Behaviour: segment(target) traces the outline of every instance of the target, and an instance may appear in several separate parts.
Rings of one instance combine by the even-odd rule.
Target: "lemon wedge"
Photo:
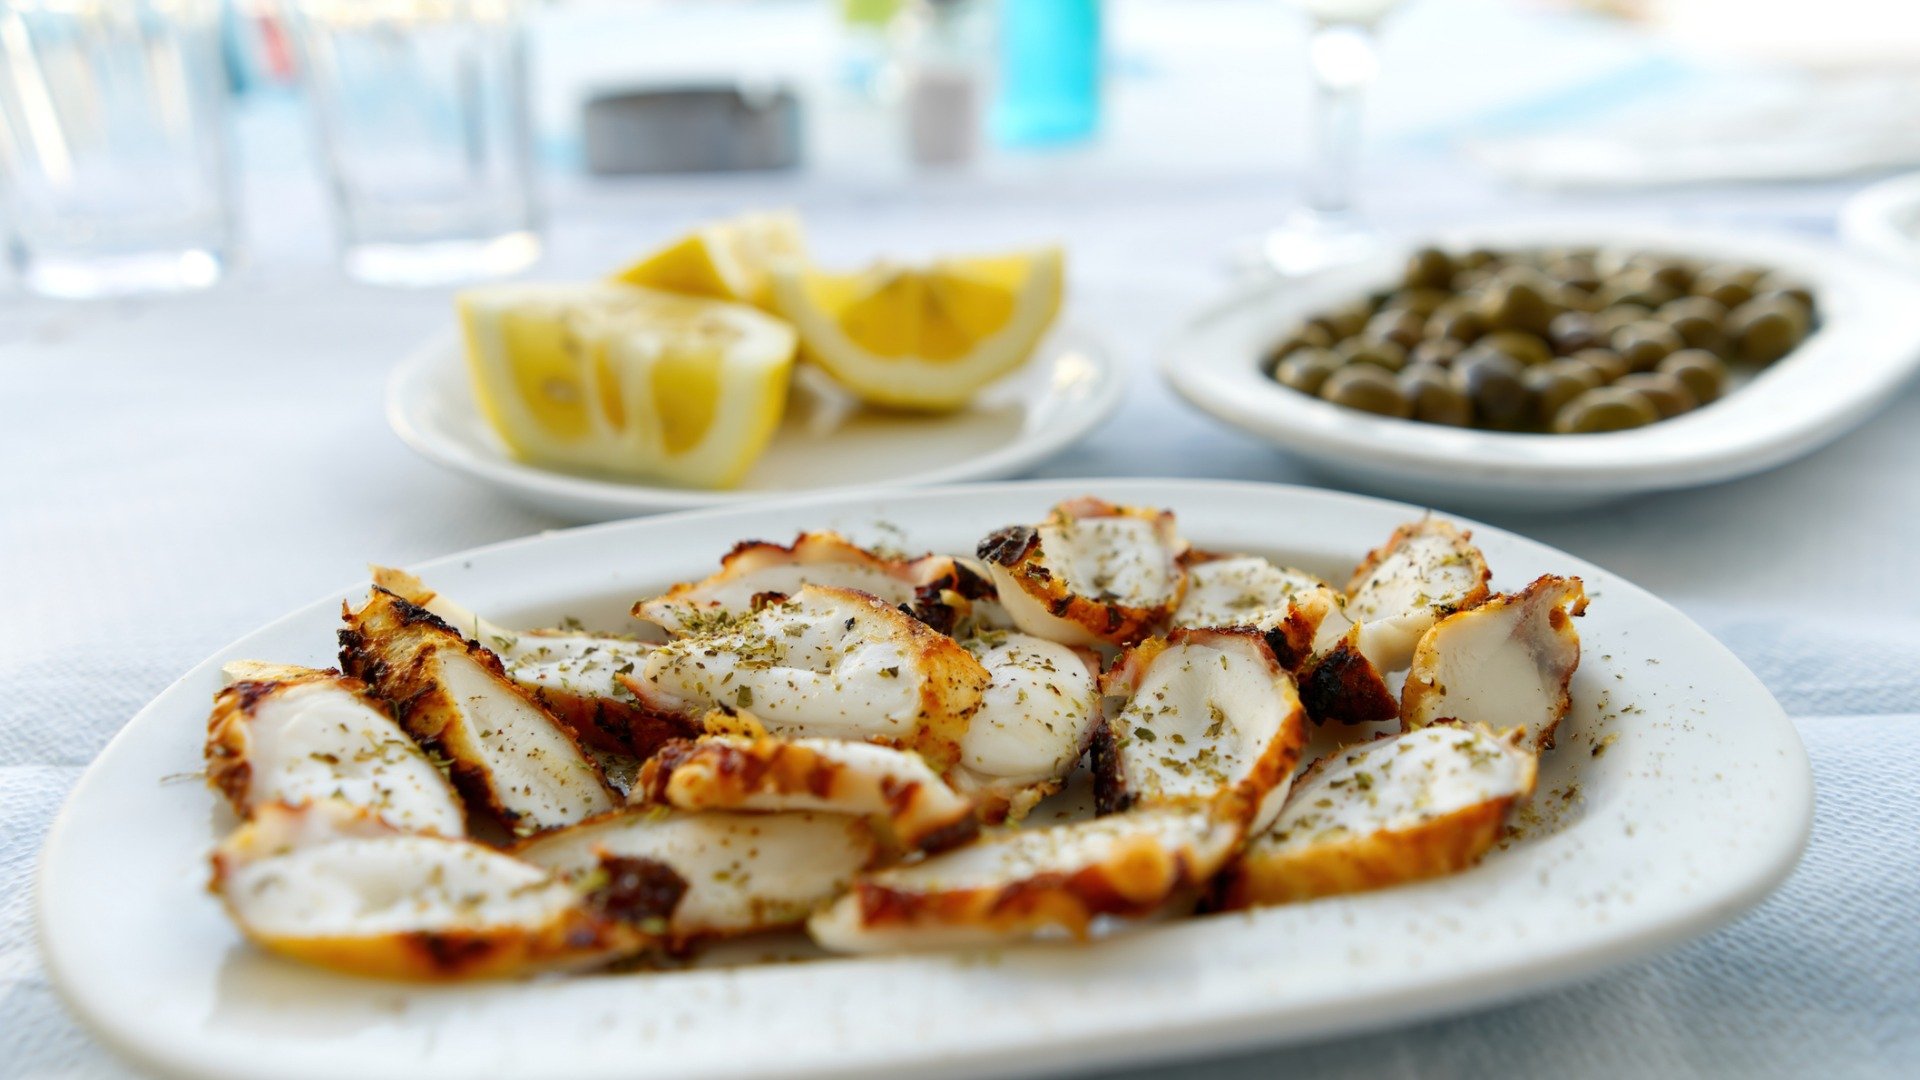
[[[945,259],[921,269],[883,264],[853,274],[833,274],[788,263],[774,270],[774,308],[796,326],[804,354],[863,400],[889,406],[933,410],[952,409],[966,404],[981,388],[1025,363],[1056,316],[1061,299],[1064,259],[1056,248],[1000,256]]]
[[[530,463],[701,487],[726,487],[737,483],[765,449],[782,417],[797,343],[789,325],[747,306],[610,282],[565,284],[508,284],[469,290],[457,298],[475,395],[484,416],[515,456]]]
[[[614,275],[616,281],[674,292],[769,306],[769,267],[778,260],[804,254],[804,237],[798,217],[790,211],[751,213],[703,226]]]

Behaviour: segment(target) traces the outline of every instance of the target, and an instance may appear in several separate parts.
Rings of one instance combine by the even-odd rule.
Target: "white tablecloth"
[[[446,293],[386,292],[339,282],[328,258],[324,212],[312,182],[272,168],[249,179],[252,262],[213,292],[162,299],[71,306],[0,293],[0,918],[0,1077],[120,1075],[124,1070],[64,1013],[38,962],[30,891],[40,841],[67,790],[110,735],[171,679],[224,643],[303,602],[359,578],[366,561],[403,563],[559,525],[415,459],[386,431],[379,407],[384,376],[399,355],[447,323]],[[1737,651],[1796,717],[1816,769],[1819,811],[1807,860],[1783,890],[1741,921],[1666,956],[1546,998],[1382,1035],[1155,1071],[1152,1076],[1615,1075],[1910,1075],[1920,1070],[1920,802],[1913,783],[1920,731],[1920,578],[1911,559],[1920,519],[1920,394],[1905,393],[1865,427],[1812,458],[1754,479],[1568,517],[1509,515],[1495,520],[1613,569],[1671,600]],[[753,204],[798,204],[828,258],[1061,238],[1072,251],[1075,318],[1105,331],[1136,375],[1131,397],[1115,422],[1041,470],[1047,476],[1177,475],[1313,482],[1284,456],[1186,411],[1156,383],[1149,359],[1185,315],[1224,286],[1223,251],[1235,237],[1280,215],[1289,194],[1260,156],[1183,176],[1126,169],[1127,155],[1104,149],[906,187],[839,175],[586,185],[559,181],[546,276],[593,275],[698,218]],[[1368,193],[1388,225],[1411,228],[1561,205],[1484,186],[1423,138],[1408,137],[1371,174]],[[1837,185],[1609,198],[1605,213],[1821,231],[1850,187]]]

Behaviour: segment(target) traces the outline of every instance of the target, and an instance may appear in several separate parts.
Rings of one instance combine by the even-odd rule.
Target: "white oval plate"
[[[1764,471],[1811,452],[1855,426],[1887,402],[1920,366],[1920,279],[1809,240],[1757,234],[1557,224],[1462,230],[1426,239],[1446,247],[1578,244],[1656,250],[1770,266],[1800,276],[1816,290],[1821,324],[1800,348],[1718,402],[1678,418],[1628,432],[1581,436],[1514,434],[1454,428],[1376,416],[1330,404],[1281,386],[1261,371],[1262,354],[1302,317],[1398,280],[1406,249],[1359,265],[1246,290],[1201,314],[1162,354],[1161,374],[1189,404],[1369,490],[1441,505],[1545,510],[1594,504],[1630,494],[1703,485]]]
[[[1543,769],[1530,833],[1463,875],[1376,893],[1136,928],[1090,946],[1038,945],[959,955],[913,955],[437,987],[383,983],[327,974],[259,953],[242,940],[205,889],[207,853],[229,818],[198,778],[208,705],[223,662],[243,656],[328,665],[341,602],[360,588],[326,597],[240,640],[185,675],[128,724],[81,779],[49,835],[39,878],[39,917],[48,970],[76,1013],[126,1056],[163,1073],[199,1077],[620,1078],[969,1076],[1060,1071],[1312,1038],[1466,1009],[1572,981],[1672,945],[1727,921],[1776,886],[1795,864],[1810,826],[1811,773],[1794,729],[1758,681],[1723,647],[1665,603],[1581,560],[1491,527],[1475,528],[1499,586],[1512,589],[1545,572],[1581,574],[1592,597],[1572,713]],[[734,541],[824,527],[939,550],[967,550],[992,527],[1035,519],[1056,501],[1090,491],[1119,501],[1175,507],[1186,535],[1207,548],[1265,552],[1334,576],[1418,509],[1339,493],[1257,484],[1155,480],[1101,480],[986,485],[719,509],[555,533],[447,557],[417,568],[433,586],[508,622],[553,622],[565,614],[616,627],[633,598],[709,571]]]
[[[1871,185],[1850,198],[1842,208],[1838,218],[1840,235],[1848,244],[1912,271],[1920,271],[1920,172],[1896,177]]]
[[[395,370],[386,390],[388,423],[406,444],[431,461],[474,478],[522,502],[572,521],[605,521],[645,514],[762,500],[772,496],[997,479],[1022,473],[1080,440],[1111,416],[1124,397],[1125,379],[1104,344],[1084,330],[1065,325],[1050,333],[1027,366],[990,386],[966,410],[935,416],[841,408],[830,394],[809,395],[797,384],[785,420],[769,447],[739,487],[723,491],[682,488],[558,471],[513,459],[477,411],[458,340],[450,334],[416,351]]]

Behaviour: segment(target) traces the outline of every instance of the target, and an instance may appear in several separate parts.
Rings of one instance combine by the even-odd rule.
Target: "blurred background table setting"
[[[1728,928],[1585,985],[1453,1020],[1131,1075],[1906,1075],[1920,1062],[1920,933],[1909,916],[1920,856],[1920,807],[1906,760],[1920,745],[1920,585],[1906,563],[1920,515],[1920,393],[1920,163],[1920,11],[1872,0],[255,0],[0,0],[0,376],[0,550],[15,614],[0,635],[0,1078],[132,1074],[65,1011],[36,953],[32,884],[41,839],[85,765],[140,706],[215,647],[364,571],[581,523],[805,492],[1013,477],[1184,477],[1275,481],[1389,494],[1528,534],[1619,573],[1681,608],[1754,670],[1792,717],[1812,757],[1819,796],[1811,848],[1785,889]],[[1596,443],[1553,411],[1504,427],[1462,377],[1475,421],[1427,423],[1407,369],[1443,301],[1493,285],[1460,277],[1478,249],[1569,252],[1610,289],[1632,273],[1681,281],[1612,297],[1651,321],[1711,299],[1713,340],[1664,346],[1627,380],[1720,368],[1712,355],[1655,368],[1678,351],[1725,353],[1731,379]],[[654,358],[666,442],[544,454],[533,369],[481,354],[568,304],[612,324],[726,341],[724,375],[695,379]],[[1281,377],[1289,348],[1353,357],[1378,320],[1423,302],[1375,409]],[[900,334],[958,361],[892,384],[869,363]],[[1298,331],[1353,296],[1372,297],[1353,331],[1303,342]],[[1660,266],[1605,251],[1667,244],[1697,260]],[[695,294],[634,315],[630,285]],[[1552,314],[1598,320],[1605,306],[1551,293]],[[1775,354],[1749,329],[1769,313],[1793,333]],[[1432,250],[1450,260],[1443,278],[1406,267]],[[1716,294],[1706,280],[1728,265],[1752,273]],[[1543,316],[1529,334],[1570,360]],[[1423,353],[1444,369],[1471,342]]]

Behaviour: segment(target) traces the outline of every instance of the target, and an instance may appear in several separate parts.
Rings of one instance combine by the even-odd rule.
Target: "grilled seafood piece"
[[[1343,595],[1302,571],[1281,567],[1254,555],[1189,555],[1189,591],[1172,618],[1173,625],[1182,628],[1250,628],[1261,631],[1278,662],[1296,677],[1298,692],[1309,717],[1317,724],[1355,725],[1395,718],[1398,706],[1382,667],[1367,652],[1366,630],[1350,619]]]
[[[1130,645],[1144,638],[1179,606],[1186,586],[1186,570],[1180,559],[1187,546],[1177,535],[1174,515],[1169,511],[1119,506],[1089,497],[1060,503],[1039,526],[1008,526],[982,540],[977,552],[992,574],[998,600],[1020,631],[1068,645]]]
[[[961,741],[959,761],[947,777],[958,789],[978,799],[987,820],[1020,819],[1041,799],[1056,792],[1085,752],[1100,718],[1100,696],[1097,685],[1098,658],[1041,638],[1015,632],[993,631],[972,636],[961,643],[984,666],[990,681]]]
[[[384,821],[342,804],[325,800],[297,807],[266,802],[214,852],[212,887],[245,935],[266,949],[321,966],[356,974],[399,979],[450,980],[503,976],[588,965],[642,950],[655,940],[640,924],[669,915],[679,895],[672,887],[641,894],[608,878],[596,891],[582,891],[538,867],[469,840],[396,831]]]
[[[402,726],[424,745],[450,759],[454,781],[474,805],[483,806],[520,834],[568,825],[614,808],[617,801],[597,766],[581,749],[566,728],[506,679],[500,659],[478,643],[469,641],[438,617],[376,585],[362,609],[346,612],[346,626],[340,633],[342,667],[392,705]]]
[[[242,818],[264,804],[302,804],[329,797],[366,810],[397,830],[453,837],[465,836],[465,811],[447,780],[415,742],[367,692],[365,684],[340,672],[242,661],[226,668],[234,681],[216,693],[205,749],[209,783],[222,792]]]
[[[1422,636],[1402,696],[1403,724],[1410,730],[1446,720],[1476,721],[1501,729],[1518,725],[1528,731],[1529,745],[1542,750],[1552,747],[1556,730],[1571,708],[1570,684],[1580,660],[1580,638],[1570,619],[1584,613],[1587,601],[1581,579],[1544,575],[1518,593],[1497,595],[1476,607],[1443,619]]]
[[[841,588],[807,585],[791,598],[765,603],[758,610],[655,649],[638,672],[621,677],[644,705],[657,711],[694,718],[719,705],[751,710],[773,734],[878,741],[919,752],[937,771],[950,767],[959,757],[961,740],[989,682],[985,668],[954,641],[872,595]]]
[[[579,741],[609,751],[645,758],[666,740],[691,736],[695,731],[677,717],[658,715],[641,707],[617,676],[634,670],[654,645],[620,636],[570,629],[509,629],[487,620],[425,586],[419,578],[403,571],[376,566],[371,568],[374,584],[437,616],[464,636],[491,649],[500,660],[506,677],[565,724]]]
[[[1311,658],[1333,648],[1352,623],[1344,614],[1344,598],[1323,582],[1302,571],[1280,566],[1254,555],[1190,555],[1188,559],[1188,590],[1170,622],[1173,627],[1190,629],[1248,627],[1262,631],[1280,664],[1290,671],[1300,671]]]
[[[1168,639],[1154,638],[1125,652],[1102,682],[1106,694],[1127,700],[1095,738],[1094,753],[1097,808],[1104,814],[1132,808],[1198,807],[1248,830],[1263,829],[1280,809],[1308,736],[1307,719],[1293,682],[1256,629],[1174,630]]]
[[[1013,941],[1048,932],[1064,932],[1084,939],[1097,916],[1149,916],[1213,875],[1230,854],[1242,830],[1203,811],[1166,809],[1133,811],[1058,826],[1001,831],[972,844],[910,864],[874,871],[857,879],[848,893],[809,919],[808,928],[817,943],[834,951],[857,952],[954,947]]]
[[[1472,607],[1489,596],[1490,571],[1470,535],[1443,519],[1430,517],[1400,526],[1384,545],[1373,550],[1357,567],[1346,589],[1345,615],[1362,626],[1355,647],[1381,671],[1398,671],[1408,666],[1420,635],[1445,615]]]
[[[831,739],[708,735],[695,740],[670,742],[642,767],[630,800],[637,804],[655,803],[685,810],[814,810],[883,820],[894,842],[904,847],[937,850],[970,840],[978,831],[971,800],[953,791],[917,754],[873,744]]]
[[[942,632],[949,632],[959,618],[966,616],[970,597],[991,595],[991,585],[969,568],[948,557],[931,555],[912,560],[880,555],[855,545],[835,532],[805,532],[788,546],[762,541],[744,541],[722,558],[720,571],[700,581],[677,585],[661,596],[637,603],[632,614],[660,626],[672,636],[696,635],[751,614],[759,597],[793,595],[807,584],[862,591],[916,615]]]
[[[1299,780],[1273,828],[1254,837],[1217,883],[1218,905],[1227,908],[1288,902],[1369,890],[1445,875],[1475,865],[1503,832],[1512,809],[1532,794],[1537,762],[1520,728],[1497,735],[1480,725],[1444,724],[1363,744],[1320,761]]]
[[[1242,626],[1269,630],[1284,624],[1297,598],[1327,587],[1327,583],[1304,571],[1279,565],[1260,556],[1190,551],[1182,559],[1188,573],[1187,589],[1169,621],[1176,628],[1222,628]]]
[[[1347,622],[1344,615],[1330,615],[1321,625],[1319,634],[1326,635],[1332,627],[1345,623],[1345,629],[1326,646],[1306,660],[1297,673],[1299,693],[1310,717],[1318,724],[1358,725],[1393,719],[1398,715],[1399,705],[1387,681],[1385,672],[1369,655],[1364,638],[1365,625]]]
[[[592,884],[612,866],[653,864],[667,869],[687,886],[667,919],[663,932],[674,944],[798,925],[814,910],[845,890],[856,874],[874,862],[880,850],[866,822],[857,817],[806,812],[757,813],[679,812],[656,806],[626,809],[528,840],[514,849],[513,855],[577,883]]]

